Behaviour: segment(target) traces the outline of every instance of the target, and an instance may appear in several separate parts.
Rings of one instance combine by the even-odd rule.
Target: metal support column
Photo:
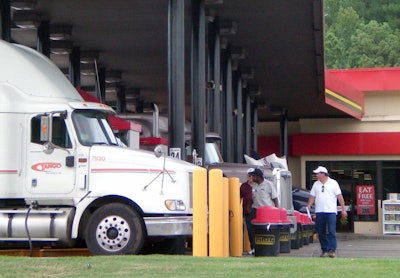
[[[118,113],[126,113],[126,90],[125,86],[120,86],[120,90],[118,92],[118,101],[117,101],[119,109]]]
[[[43,54],[47,57],[50,58],[50,25],[49,21],[41,21],[37,34],[38,36],[37,51],[41,52]]]
[[[211,85],[214,83],[214,53],[215,35],[216,31],[214,28],[214,21],[212,21],[207,24],[208,29],[207,32],[208,41],[207,44],[208,49],[207,62],[207,80],[208,84],[207,89],[206,119],[207,123],[207,131],[211,132],[215,132],[215,128],[213,118],[214,120],[214,114],[215,110],[213,94],[214,96],[215,86]]]
[[[280,155],[282,156],[286,156],[287,158],[288,152],[288,128],[287,111],[285,108],[282,112],[282,113],[280,121]]]
[[[221,83],[221,66],[220,43],[219,22],[219,18],[215,17],[213,21],[208,24],[208,49],[209,53],[208,76],[208,81],[210,81],[213,86],[208,90],[207,107],[207,120],[209,131],[221,135],[221,89],[220,91]]]
[[[222,92],[223,108],[222,121],[224,124],[222,128],[223,137],[222,144],[222,152],[225,162],[234,162],[233,149],[233,119],[232,114],[233,110],[232,75],[232,65],[230,55],[230,48],[224,50],[222,70],[223,81],[222,79],[223,88]]]
[[[252,147],[251,140],[251,134],[252,130],[251,125],[251,99],[249,95],[245,93],[245,105],[244,124],[244,150],[246,154],[250,155],[251,153],[251,145]]]
[[[11,1],[9,0],[0,0],[0,8],[1,28],[1,39],[6,41],[11,42]]]
[[[69,73],[69,78],[72,84],[76,87],[80,87],[81,85],[81,79],[80,60],[80,47],[73,47],[72,51],[69,58],[70,58]]]
[[[95,85],[95,87],[96,97],[103,103],[105,103],[105,93],[106,81],[105,83],[106,77],[106,71],[104,67],[100,67],[98,70],[98,80]]]
[[[236,134],[234,134],[235,138],[235,148],[234,146],[235,162],[238,163],[243,163],[243,149],[244,143],[243,145],[244,139],[243,141],[244,136],[243,131],[243,102],[242,81],[240,75],[241,74],[237,74],[235,85],[236,97],[236,119],[235,124],[236,126],[235,131],[236,129]]]
[[[254,151],[258,152],[258,126],[257,128],[258,122],[258,112],[257,105],[258,104],[254,105],[253,114],[253,130],[252,134],[253,148]]]
[[[168,82],[169,104],[169,115],[168,122],[169,138],[168,136],[169,147],[180,148],[182,157],[185,152],[184,124],[185,122],[185,100],[184,59],[184,11],[184,1],[178,0],[169,0],[168,11]]]
[[[199,158],[205,159],[205,102],[206,100],[205,75],[205,13],[204,0],[192,0],[192,19],[191,46],[192,44],[191,53],[191,81],[192,111],[191,115],[192,125],[191,129],[192,137],[192,146],[197,152]]]
[[[376,164],[376,190],[377,194],[376,198],[382,200],[385,198],[387,197],[383,195],[383,187],[384,189],[383,180],[383,165],[382,161],[377,161]]]

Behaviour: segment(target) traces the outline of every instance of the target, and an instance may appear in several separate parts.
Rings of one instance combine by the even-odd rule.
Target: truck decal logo
[[[51,162],[41,162],[43,163],[38,163],[31,166],[31,167],[34,171],[45,172],[49,170],[56,169],[58,169],[62,167],[61,163]]]

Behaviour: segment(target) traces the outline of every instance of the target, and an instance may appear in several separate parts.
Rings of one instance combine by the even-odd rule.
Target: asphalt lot
[[[364,235],[348,233],[337,233],[338,240],[337,257],[340,258],[400,258],[400,235]],[[280,253],[279,256],[290,257],[312,257],[319,258],[321,252],[318,239],[308,245],[304,245],[299,249],[291,249],[289,253]]]

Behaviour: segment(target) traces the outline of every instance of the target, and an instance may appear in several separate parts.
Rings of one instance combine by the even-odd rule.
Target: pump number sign
[[[181,149],[179,148],[171,148],[170,147],[169,152],[170,157],[177,159],[181,159]]]

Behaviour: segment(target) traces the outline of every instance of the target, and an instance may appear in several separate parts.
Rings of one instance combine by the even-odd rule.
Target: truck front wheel
[[[93,255],[110,255],[133,254],[138,254],[142,248],[145,239],[143,223],[139,214],[126,205],[117,203],[111,203],[97,209],[89,219],[85,234],[86,243],[89,250]]]

